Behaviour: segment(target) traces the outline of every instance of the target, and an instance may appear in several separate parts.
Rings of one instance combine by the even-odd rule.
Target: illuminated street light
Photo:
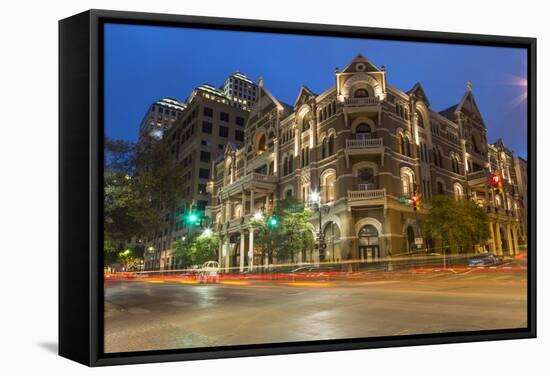
[[[206,237],[207,237],[211,236],[213,232],[212,231],[210,228],[205,228],[204,231],[203,231],[201,236]]]
[[[320,195],[318,191],[312,191],[310,197],[312,202],[315,203],[319,203],[320,201]]]
[[[258,211],[258,213],[257,211],[254,215],[254,219],[257,220],[261,220],[263,218],[263,214],[262,213]]]

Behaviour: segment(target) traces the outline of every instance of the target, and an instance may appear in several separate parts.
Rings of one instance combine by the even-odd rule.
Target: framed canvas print
[[[529,38],[477,35],[93,10],[59,21],[60,85],[60,200],[59,354],[90,366],[523,338],[535,337],[535,208],[536,40]]]

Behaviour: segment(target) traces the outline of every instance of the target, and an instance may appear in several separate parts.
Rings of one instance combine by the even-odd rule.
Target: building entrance
[[[379,241],[379,237],[378,230],[372,225],[364,225],[360,230],[358,235],[359,239],[359,256],[362,261],[372,262],[378,260],[380,256]]]

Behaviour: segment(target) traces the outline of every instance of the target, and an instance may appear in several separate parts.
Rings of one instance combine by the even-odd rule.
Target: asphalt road
[[[105,352],[118,352],[230,345],[383,336],[527,327],[527,297],[526,272],[519,270],[489,270],[429,271],[422,273],[389,273],[357,280],[341,281],[257,281],[253,283],[242,280],[223,281],[219,284],[201,285],[159,280],[115,282],[107,284],[105,298]]]

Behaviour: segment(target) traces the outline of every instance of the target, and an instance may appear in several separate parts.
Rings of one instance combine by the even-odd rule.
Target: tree
[[[131,142],[106,138],[105,143],[104,172],[104,236],[110,243],[104,250],[105,260],[112,259],[113,245],[117,252],[123,250],[127,241],[133,239],[139,240],[151,237],[162,228],[165,209],[173,209],[178,203],[179,189],[183,180],[179,165],[174,163],[167,142],[152,138],[143,140],[139,145]]]
[[[294,198],[285,198],[276,202],[276,210],[272,213],[252,222],[255,227],[256,235],[255,234],[256,244],[261,247],[263,256],[268,258],[268,263],[273,263],[274,256],[279,260],[289,260],[294,263],[296,254],[306,249],[310,249],[314,245],[313,228],[309,222],[312,212],[308,209],[306,209],[302,203]],[[270,223],[271,218],[276,218],[276,224]]]
[[[118,261],[122,264],[125,271],[131,271],[136,269],[142,263],[143,259],[136,250],[130,248],[125,250],[118,253]]]
[[[427,236],[440,241],[444,250],[450,247],[456,247],[462,251],[486,242],[489,236],[489,227],[488,217],[485,211],[473,202],[469,200],[456,200],[453,196],[442,195],[434,196],[429,202],[430,210],[427,216],[422,222],[422,226]]]
[[[177,240],[173,243],[174,253],[174,257],[179,260],[182,266],[187,267],[195,265],[201,265],[205,262],[217,259],[217,253],[219,241],[219,237],[215,234],[190,234],[182,240]]]

